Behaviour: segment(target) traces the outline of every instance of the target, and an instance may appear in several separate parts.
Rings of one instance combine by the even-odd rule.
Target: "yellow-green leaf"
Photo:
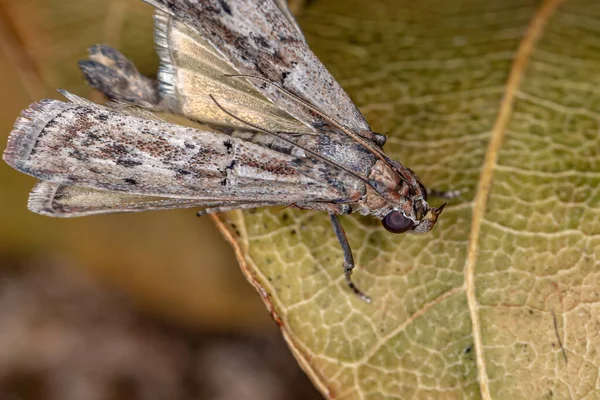
[[[423,1],[320,0],[308,5],[300,21],[313,49],[354,98],[376,131],[390,133],[386,153],[416,171],[428,188],[464,190],[461,198],[451,202],[433,231],[424,236],[391,236],[373,219],[353,216],[342,219],[359,266],[354,274],[355,282],[375,300],[367,305],[347,290],[342,275],[342,254],[325,214],[276,209],[228,213],[220,226],[235,247],[244,272],[260,292],[303,368],[326,396],[345,399],[424,398],[480,399],[599,398],[600,389],[600,146],[600,4],[592,0],[552,1],[427,0]]]

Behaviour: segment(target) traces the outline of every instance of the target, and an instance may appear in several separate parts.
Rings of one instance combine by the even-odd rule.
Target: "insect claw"
[[[336,214],[329,213],[332,226],[344,253],[344,274],[346,282],[350,289],[362,300],[369,304],[372,302],[372,299],[361,291],[353,282],[351,278],[353,268],[355,267],[352,253],[346,236],[342,226]]]
[[[367,303],[370,304],[372,303],[372,298],[369,296],[363,293],[354,283],[351,278],[351,270],[346,270],[344,276],[345,274],[345,279],[347,284],[352,291],[362,300]]]

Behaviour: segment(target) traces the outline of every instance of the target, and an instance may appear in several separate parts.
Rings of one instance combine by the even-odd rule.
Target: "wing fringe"
[[[22,111],[15,123],[12,131],[8,139],[7,147],[3,155],[4,161],[12,167],[27,174],[27,170],[25,163],[32,153],[38,138],[46,126],[58,115],[64,110],[64,103],[57,100],[53,100],[45,99],[32,104],[26,109]]]

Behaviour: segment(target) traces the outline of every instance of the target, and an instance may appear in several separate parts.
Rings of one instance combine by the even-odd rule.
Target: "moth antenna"
[[[443,198],[441,199],[451,200],[460,197],[464,190],[460,190],[442,191],[434,189],[429,189],[428,194],[434,197]]]
[[[289,204],[281,208],[280,211],[283,211],[287,209],[296,205],[296,203],[293,203]]]
[[[387,163],[387,157],[380,151],[367,142],[360,136],[349,130],[334,118],[328,115],[310,103],[293,93],[287,90],[277,83],[259,76],[239,74],[224,75],[224,76],[255,79],[272,85],[284,94],[308,108],[315,113],[338,128],[375,155],[381,160]]]

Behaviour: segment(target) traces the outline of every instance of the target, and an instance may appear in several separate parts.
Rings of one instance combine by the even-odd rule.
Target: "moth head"
[[[421,183],[418,183],[420,192],[415,195],[407,205],[412,206],[412,209],[405,210],[401,209],[393,209],[382,219],[382,223],[385,229],[393,233],[404,233],[406,232],[419,234],[428,232],[432,229],[447,203],[437,208],[430,207],[427,202],[427,194],[425,189]]]
[[[428,232],[432,229],[446,204],[444,204],[438,208],[430,207],[427,202],[427,192],[425,188],[419,181],[413,171],[397,162],[390,160],[388,161],[398,175],[397,187],[394,191],[403,200],[400,206],[395,207],[388,211],[382,219],[382,223],[385,229],[393,233],[402,233],[406,232],[419,234]]]

